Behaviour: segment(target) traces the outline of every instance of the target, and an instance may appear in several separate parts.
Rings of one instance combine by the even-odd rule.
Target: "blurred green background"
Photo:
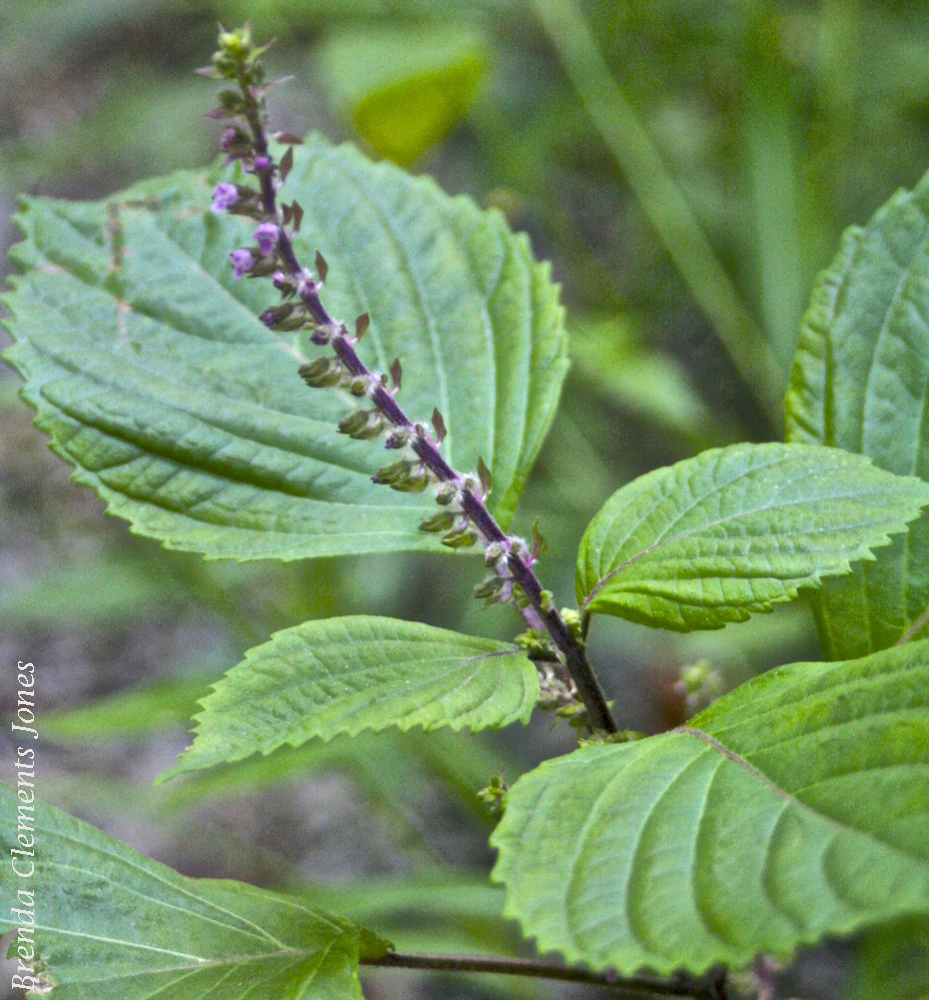
[[[537,516],[549,543],[540,573],[562,604],[573,600],[573,555],[586,522],[613,491],[640,473],[724,442],[781,438],[781,401],[803,309],[815,274],[831,260],[844,227],[864,220],[899,186],[912,186],[929,164],[929,7],[904,2],[717,0],[214,0],[0,0],[0,247],[12,244],[17,192],[97,199],[148,175],[210,162],[220,127],[204,117],[215,89],[192,73],[213,52],[217,20],[231,27],[249,18],[259,39],[275,37],[271,71],[295,77],[272,96],[276,126],[349,141],[505,213],[513,227],[527,231],[563,286],[574,361],[563,403],[516,524],[525,532]],[[214,678],[276,629],[337,613],[381,613],[504,638],[519,630],[508,608],[482,612],[469,595],[480,574],[474,559],[397,556],[286,565],[206,563],[130,536],[49,452],[16,394],[17,378],[0,366],[0,697],[7,699],[16,659],[36,662],[44,739],[40,781],[43,795],[187,873],[241,878],[292,889],[325,884],[325,905],[368,921],[407,950],[505,951],[519,947],[514,926],[499,921],[499,895],[487,887],[489,818],[474,793],[502,768],[509,781],[543,757],[571,749],[572,731],[546,720],[492,737],[408,734],[309,746],[154,790],[149,783],[181,750],[195,700]],[[624,725],[652,732],[678,724],[691,708],[676,684],[683,666],[706,660],[726,688],[776,664],[819,655],[806,609],[789,607],[717,633],[679,637],[615,621],[597,622],[591,650]],[[873,969],[892,969],[909,999],[929,981],[927,928],[907,926],[812,950],[780,978],[780,997],[876,997]],[[558,989],[473,978],[451,985],[387,971],[365,981],[369,997],[559,995]]]

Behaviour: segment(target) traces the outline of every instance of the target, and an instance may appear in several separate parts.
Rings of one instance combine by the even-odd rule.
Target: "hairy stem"
[[[462,509],[487,542],[498,542],[508,545],[507,563],[511,576],[527,596],[532,613],[524,615],[531,626],[547,632],[556,649],[561,653],[587,712],[591,727],[610,733],[619,732],[601,687],[587,659],[583,644],[574,635],[562,616],[545,598],[542,587],[529,561],[507,544],[509,540],[478,495],[466,486],[464,478],[449,465],[440,453],[438,444],[409,418],[386,387],[377,384],[373,374],[360,358],[346,329],[329,314],[321,300],[315,283],[307,281],[281,217],[274,185],[274,165],[258,172],[263,208],[269,218],[278,221],[277,251],[284,267],[299,284],[299,294],[316,323],[335,331],[330,342],[336,355],[351,374],[371,381],[370,398],[391,426],[412,432],[411,447],[424,465],[441,482],[453,483],[460,489]],[[240,78],[241,89],[246,102],[245,116],[252,133],[255,151],[261,156],[269,156],[268,143],[259,105],[247,84]]]
[[[391,952],[379,958],[361,959],[361,964],[371,967],[500,974],[582,983],[650,997],[688,997],[694,1000],[720,1000],[718,975],[698,980],[685,977],[669,979],[647,976],[621,977],[611,973],[596,973],[583,969],[567,967],[553,963],[529,959],[480,956],[425,954]]]

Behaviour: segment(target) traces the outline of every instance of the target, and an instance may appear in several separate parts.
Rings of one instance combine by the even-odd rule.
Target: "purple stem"
[[[410,444],[424,465],[441,481],[454,483],[461,489],[461,508],[478,530],[489,542],[504,543],[508,547],[507,564],[512,577],[528,598],[533,614],[524,616],[532,627],[544,629],[565,659],[565,663],[587,711],[590,724],[594,729],[616,734],[618,729],[598,680],[589,663],[583,646],[574,635],[558,611],[543,599],[543,589],[529,562],[509,546],[509,540],[479,497],[465,487],[463,479],[443,458],[436,443],[427,435],[417,434]],[[260,182],[262,203],[267,216],[278,223],[279,234],[277,249],[286,270],[299,281],[304,272],[295,253],[292,242],[280,220],[273,179],[274,168],[258,104],[249,87],[240,80],[246,103],[245,116],[252,132],[256,155],[269,158],[270,167],[256,172]],[[408,418],[391,393],[378,384],[369,394],[382,415],[393,427],[415,429],[415,424]],[[332,348],[351,374],[375,381],[373,375],[357,354],[346,332],[341,332],[332,337]],[[300,281],[300,297],[317,323],[335,329],[345,330],[326,310],[313,284]]]

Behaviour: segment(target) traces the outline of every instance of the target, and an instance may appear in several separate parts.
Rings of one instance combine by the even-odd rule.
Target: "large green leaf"
[[[284,1000],[362,1000],[357,978],[359,951],[383,951],[385,943],[343,919],[314,908],[300,898],[275,894],[242,883],[188,878],[142,856],[90,826],[44,804],[24,804],[10,786],[0,785],[0,804],[6,817],[26,816],[26,829],[33,830],[37,854],[33,874],[4,880],[8,899],[0,917],[0,933],[30,921],[30,916],[10,913],[10,906],[33,911],[35,948],[44,974],[55,986],[55,999],[141,1000],[154,996],[170,1000],[209,996],[218,1000],[239,1000],[255,991]],[[20,857],[20,871],[29,872],[30,857]]]
[[[740,968],[761,952],[786,955],[799,945],[903,914],[929,912],[929,643],[919,642],[855,661],[794,664],[766,673],[726,696],[681,729],[633,743],[587,747],[543,765],[513,785],[504,817],[491,842],[501,851],[494,878],[507,884],[507,915],[516,916],[544,950],[558,949],[570,960],[630,972],[646,965],[664,974],[682,966],[698,972],[719,961]]]
[[[194,742],[169,775],[238,760],[257,752],[268,753],[285,743],[296,747],[314,737],[327,740],[343,732],[352,736],[366,729],[409,728],[495,729],[517,721],[526,722],[540,695],[537,670],[523,651],[507,643],[467,636],[421,624],[377,617],[355,616],[310,622],[279,632],[268,642],[247,652],[245,660],[227,673],[203,701]]]
[[[650,625],[684,631],[700,628],[717,628],[796,597],[799,588],[817,586],[823,577],[849,572],[849,561],[870,558],[870,548],[888,543],[890,534],[900,532],[929,500],[929,487],[918,479],[898,477],[873,467],[867,459],[834,449],[773,443],[736,445],[710,451],[639,478],[618,491],[593,519],[583,538],[578,556],[577,591],[585,613],[606,612]]]
[[[929,174],[909,193],[899,192],[862,228],[849,229],[834,263],[819,276],[803,325],[786,403],[788,440],[832,445],[871,456],[878,466],[897,473],[929,477],[929,278]],[[814,599],[824,652],[831,658],[857,656],[892,645],[918,623],[924,624],[929,602],[929,516],[923,516],[905,537],[880,554],[876,563],[857,567],[852,578],[832,582]]]
[[[334,425],[351,405],[334,393],[307,389],[296,374],[301,357],[319,352],[307,339],[270,333],[256,318],[276,297],[268,281],[234,281],[226,260],[229,250],[248,241],[252,224],[210,213],[210,177],[188,172],[144,183],[106,201],[88,204],[29,198],[17,220],[28,239],[13,250],[25,273],[5,299],[16,344],[6,355],[27,381],[26,394],[57,451],[77,467],[76,480],[92,486],[142,534],[213,556],[288,558],[441,546],[417,530],[418,516],[432,511],[429,498],[406,496],[369,482],[386,454],[376,445],[339,436]],[[373,317],[361,353],[382,371],[399,355],[404,371],[402,402],[412,416],[426,419],[437,405],[450,432],[442,450],[457,467],[474,468],[480,455],[494,472],[493,509],[507,524],[550,421],[566,367],[561,311],[545,265],[534,263],[526,238],[512,235],[498,213],[482,213],[466,198],[448,198],[429,180],[412,178],[389,165],[373,166],[355,151],[313,138],[299,150],[286,189],[306,210],[296,249],[308,263],[318,247],[331,265],[325,298],[334,314],[350,321],[365,310]]]

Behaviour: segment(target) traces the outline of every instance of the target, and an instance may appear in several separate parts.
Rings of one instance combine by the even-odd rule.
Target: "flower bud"
[[[381,468],[372,478],[372,481],[379,484],[391,485],[409,477],[411,469],[411,462],[401,460]]]
[[[263,324],[270,328],[277,328],[289,318],[296,308],[296,303],[285,303],[265,310],[261,315],[260,319]]]
[[[484,561],[486,566],[490,567],[495,565],[506,558],[508,550],[506,544],[502,542],[491,542],[485,549]]]
[[[273,276],[273,285],[286,297],[291,297],[296,291],[296,286],[291,276],[282,271],[276,271]]]
[[[384,447],[387,449],[398,449],[404,447],[410,443],[413,435],[411,429],[407,427],[397,427],[386,438]]]
[[[219,105],[221,110],[230,115],[240,114],[244,111],[245,107],[244,99],[239,92],[232,90],[222,90],[219,95]]]
[[[548,659],[555,654],[548,638],[545,634],[534,628],[529,628],[515,639],[516,644],[527,652],[530,657],[542,660]],[[548,675],[550,679],[555,680],[554,675]]]
[[[453,482],[445,482],[436,490],[435,498],[437,503],[444,506],[451,504],[458,497],[459,487],[457,483]]]
[[[419,531],[430,532],[442,532],[447,531],[453,527],[455,520],[455,516],[453,512],[449,511],[442,511],[422,520],[419,526]]]
[[[444,536],[441,540],[442,544],[453,549],[468,547],[474,544],[477,540],[477,533],[466,524],[461,528],[456,530]]]
[[[275,258],[261,257],[255,258],[253,253],[254,262],[249,272],[251,277],[271,277],[275,272],[276,265]]]
[[[365,376],[355,376],[349,385],[349,390],[351,394],[357,397],[362,397],[368,394],[370,387],[370,380]]]
[[[314,343],[321,346],[328,345],[339,333],[339,329],[337,325],[332,323],[316,324],[313,334],[311,338]]]
[[[305,311],[301,304],[289,318],[283,320],[276,325],[275,329],[285,332],[289,332],[302,329],[306,326],[308,321]]]
[[[430,476],[424,469],[420,469],[405,479],[391,484],[391,488],[401,492],[423,492],[430,483]]]
[[[338,425],[339,431],[357,440],[367,440],[378,436],[382,430],[382,417],[378,410],[374,409],[369,411],[359,410],[342,419]]]
[[[676,691],[683,696],[685,708],[688,716],[706,707],[722,694],[724,689],[722,675],[706,660],[701,660],[695,663],[681,668],[678,682],[674,686]]]
[[[300,367],[298,372],[307,385],[314,388],[322,388],[336,385],[341,379],[341,365],[338,360],[329,358],[319,358]]]
[[[220,31],[218,42],[221,51],[237,61],[244,62],[252,53],[254,47],[252,41],[249,26],[245,26],[232,31]]]
[[[228,160],[234,160],[246,155],[251,151],[252,141],[246,132],[240,128],[234,126],[226,129],[220,141],[220,149],[227,154]]]
[[[260,196],[258,192],[246,186],[236,185],[237,199],[225,209],[231,214],[258,219],[262,217],[263,209],[260,202]]]
[[[220,51],[213,55],[211,60],[213,69],[219,78],[232,80],[235,79],[238,66],[236,60],[227,53]]]
[[[494,575],[487,578],[474,587],[474,597],[478,599],[490,599],[496,597],[503,588],[505,581],[499,576]]]

